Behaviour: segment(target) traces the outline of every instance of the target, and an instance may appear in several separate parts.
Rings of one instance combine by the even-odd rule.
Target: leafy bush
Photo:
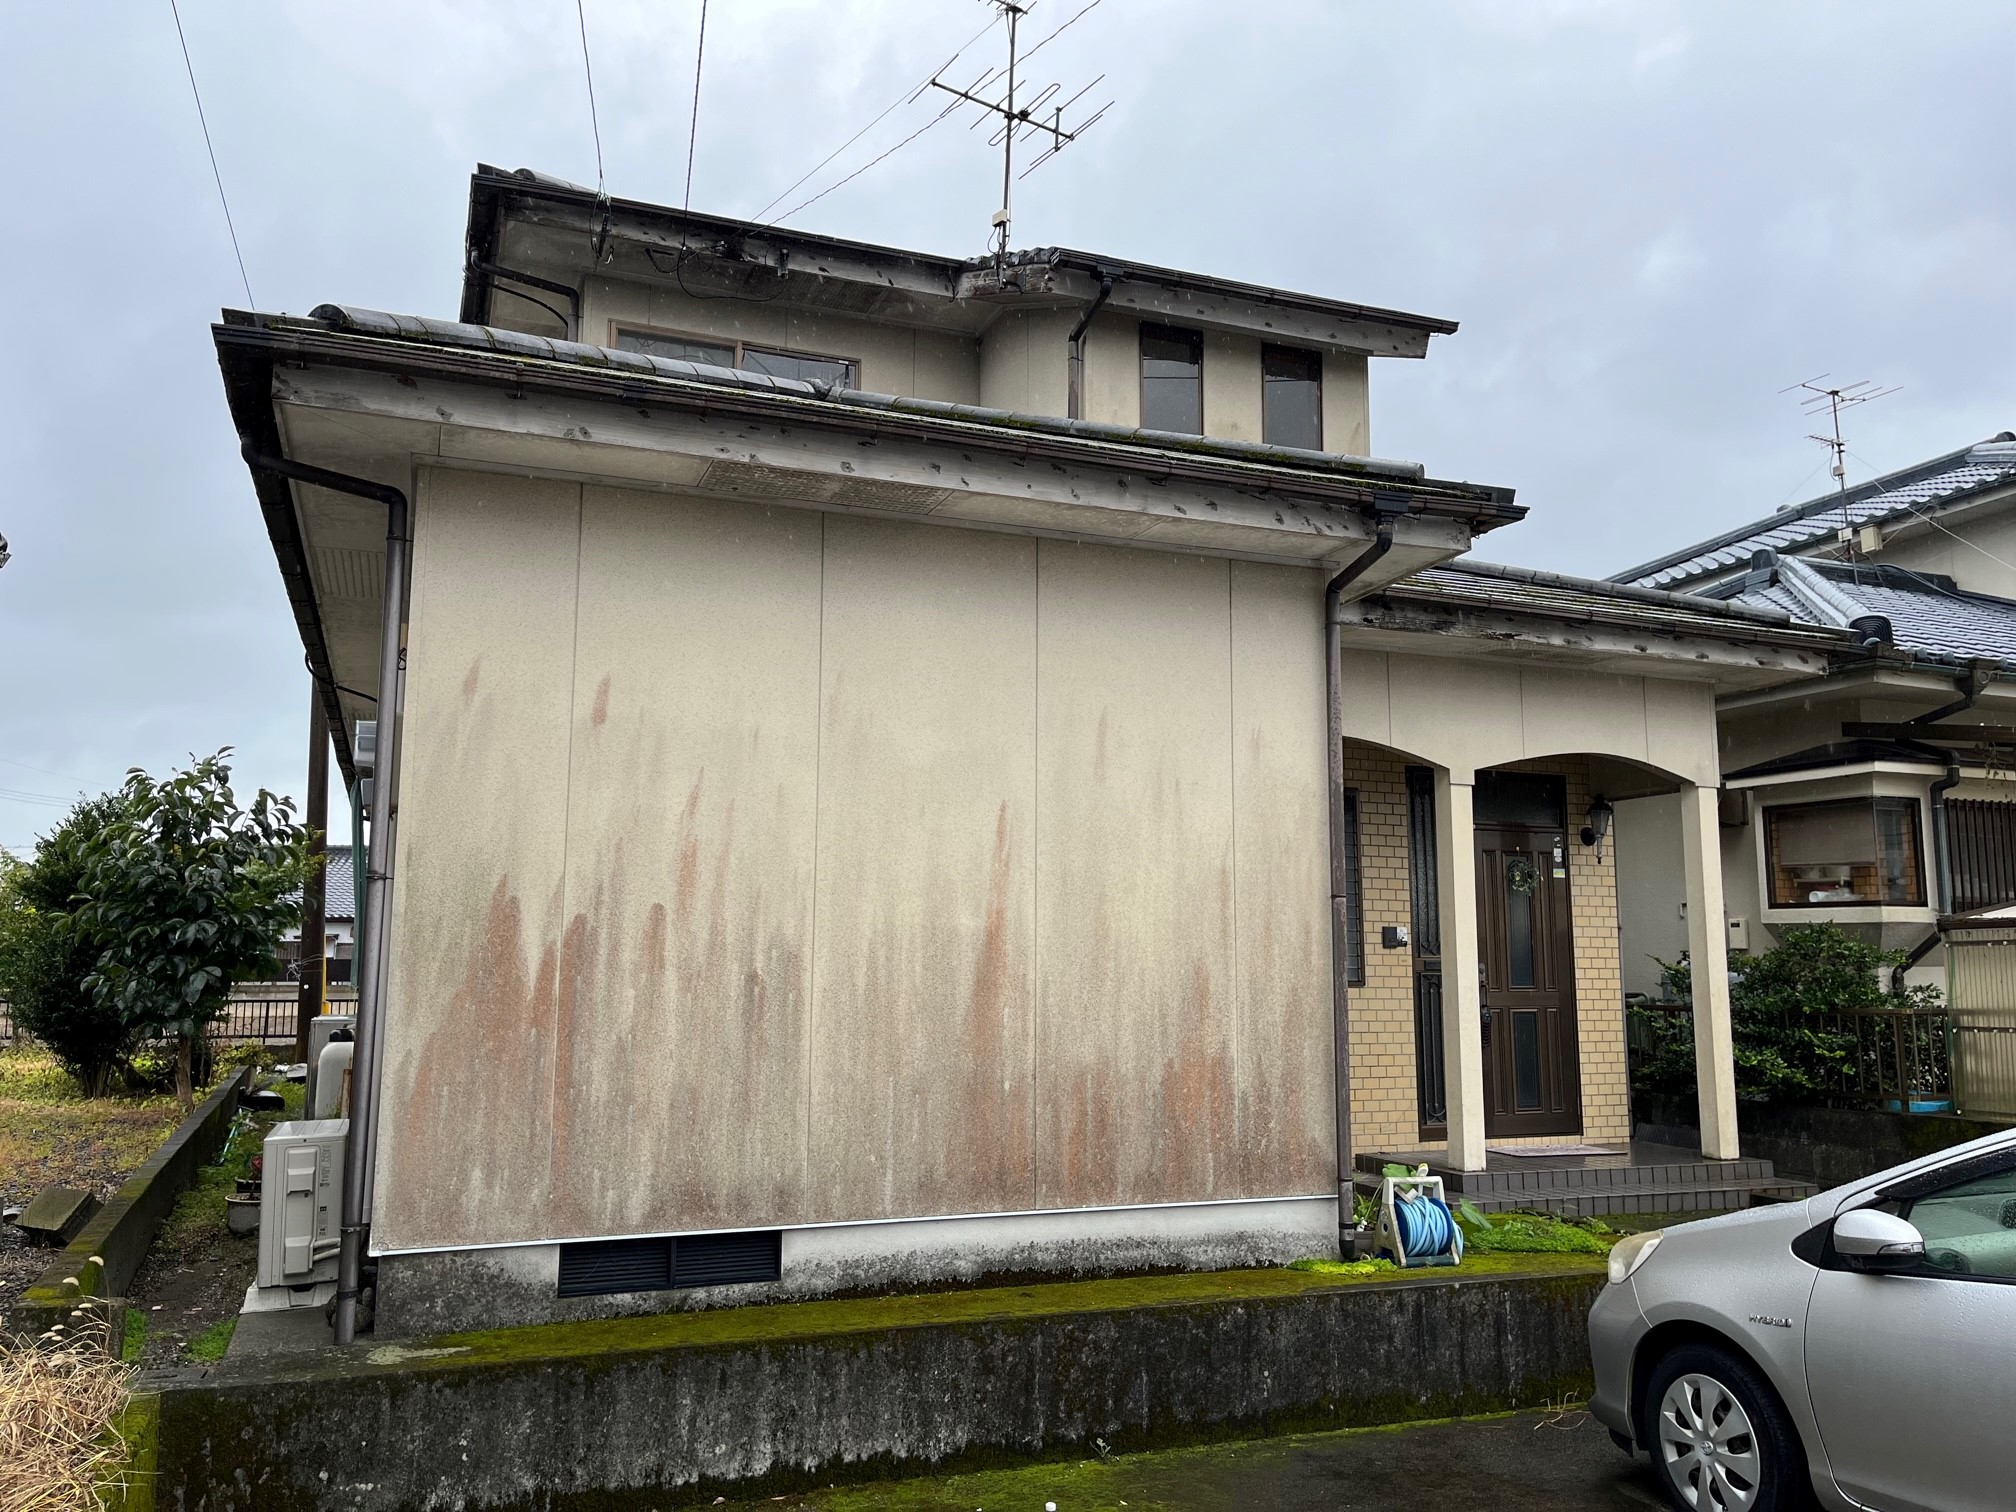
[[[1515,1212],[1490,1216],[1478,1214],[1479,1221],[1472,1222],[1467,1211],[1464,1216],[1465,1247],[1477,1253],[1581,1253],[1607,1255],[1611,1242],[1592,1229],[1543,1214]]]
[[[1881,950],[1830,922],[1786,928],[1778,946],[1731,964],[1730,1002],[1737,1095],[1750,1100],[1815,1101],[1841,1085],[1857,1054],[1857,1039],[1829,1018],[1854,1011],[1928,1009],[1940,1005],[1939,990],[1925,985],[1896,991],[1889,985],[1892,972],[1904,963],[1904,953]],[[1635,1009],[1650,1044],[1636,1080],[1645,1090],[1691,1094],[1695,1086],[1695,1051],[1689,1015]],[[1692,975],[1685,961],[1661,964],[1676,995],[1689,994]]]
[[[117,820],[120,807],[117,797],[105,796],[81,801],[41,844],[33,860],[24,863],[0,853],[0,997],[7,998],[16,1028],[51,1051],[90,1096],[104,1095],[138,1043],[139,1033],[113,1006],[99,1002],[89,983],[99,961],[100,943],[75,919],[87,852],[106,828]]]
[[[308,833],[291,821],[291,804],[263,790],[242,810],[232,794],[224,750],[160,782],[135,769],[118,792],[82,802],[43,843],[33,861],[0,866],[0,992],[10,1000],[18,1026],[50,1049],[92,1095],[103,1095],[115,1075],[140,1088],[162,1080],[164,1068],[152,1047],[166,1041],[174,1059],[165,1069],[186,1109],[207,1069],[206,1025],[223,1014],[234,982],[269,970],[282,936],[297,914],[290,897],[308,868]]]

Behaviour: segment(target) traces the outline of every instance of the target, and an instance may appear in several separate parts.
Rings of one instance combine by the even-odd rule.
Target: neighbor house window
[[[1141,424],[1144,429],[1199,435],[1203,434],[1202,367],[1202,333],[1186,328],[1144,323],[1140,328],[1141,378]]]
[[[1923,906],[1924,891],[1917,801],[1909,798],[1872,798],[1766,808],[1765,825],[1771,906],[1782,908],[1880,905]]]
[[[1261,349],[1263,392],[1262,434],[1267,444],[1318,450],[1322,449],[1322,354],[1298,348],[1265,344]]]
[[[619,325],[614,332],[614,345],[621,350],[809,382],[837,384],[849,388],[858,387],[858,365],[849,359],[792,352],[746,343],[718,341]]]

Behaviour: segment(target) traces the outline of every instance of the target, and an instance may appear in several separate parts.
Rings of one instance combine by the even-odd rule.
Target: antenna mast
[[[1838,537],[1844,553],[1852,565],[1856,557],[1855,534],[1846,499],[1846,442],[1841,429],[1841,411],[1896,393],[1901,386],[1877,388],[1868,380],[1842,386],[1824,387],[1828,374],[1786,387],[1780,394],[1803,390],[1802,413],[1812,419],[1824,412],[1829,416],[1831,429],[1829,434],[1811,433],[1808,438],[1829,448],[1832,456],[1831,472],[1842,499],[1842,519]]]
[[[1811,434],[1808,438],[1828,447],[1833,457],[1831,472],[1841,493],[1847,490],[1845,461],[1846,443],[1841,430],[1841,411],[1893,394],[1902,386],[1878,388],[1869,380],[1838,387],[1823,387],[1827,373],[1790,386],[1780,393],[1803,391],[1806,396],[1800,401],[1803,413],[1810,418],[1825,412],[1830,416],[1831,434]]]
[[[1049,106],[1047,121],[1038,114],[1062,86],[1053,82],[1024,102],[1018,101],[1019,23],[1039,0],[987,0],[1001,12],[1007,25],[1008,59],[1006,67],[989,70],[964,88],[956,88],[935,75],[926,85],[955,96],[954,110],[960,100],[979,108],[974,123],[992,118],[1000,123],[988,143],[1003,147],[1002,203],[992,217],[997,278],[1003,275],[1010,242],[1013,183],[1049,160],[1099,120],[1112,105],[1111,99],[1071,130],[1064,127],[1064,114],[1104,79],[1103,74],[1062,104]],[[1048,145],[1017,175],[1014,169],[1014,147],[1018,138],[1027,139],[1039,134],[1049,137]],[[1029,51],[1032,56],[1092,6],[1088,4]],[[987,92],[1005,83],[1005,94],[988,99]]]

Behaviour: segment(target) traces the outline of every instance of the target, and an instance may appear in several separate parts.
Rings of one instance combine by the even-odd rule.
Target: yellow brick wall
[[[1405,758],[1375,745],[1345,743],[1345,782],[1358,791],[1363,880],[1366,984],[1351,990],[1351,1083],[1354,1144],[1359,1151],[1438,1148],[1419,1138],[1411,948],[1387,950],[1379,946],[1381,926],[1411,922],[1406,817]],[[1601,862],[1575,839],[1591,798],[1586,759],[1557,758],[1518,764],[1518,769],[1558,773],[1567,776],[1569,862],[1584,1139],[1605,1144],[1629,1140],[1630,1126],[1613,841],[1605,845]],[[1570,1136],[1558,1135],[1493,1143],[1559,1143]]]

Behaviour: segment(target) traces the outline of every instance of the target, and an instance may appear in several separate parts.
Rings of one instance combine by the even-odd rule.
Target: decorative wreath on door
[[[1508,888],[1515,893],[1531,896],[1537,889],[1538,875],[1530,860],[1523,856],[1515,856],[1507,862],[1505,875]]]

